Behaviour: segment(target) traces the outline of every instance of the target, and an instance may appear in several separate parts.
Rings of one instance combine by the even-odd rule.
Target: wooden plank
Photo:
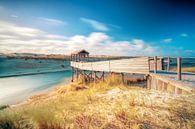
[[[162,75],[150,73],[149,75],[153,78],[159,79],[160,80],[167,84],[169,84],[181,89],[187,91],[188,92],[192,92],[193,90],[193,88],[189,86],[179,82],[179,81],[172,79],[171,78],[162,76]]]

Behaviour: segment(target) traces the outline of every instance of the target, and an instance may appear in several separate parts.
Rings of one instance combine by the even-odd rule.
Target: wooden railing
[[[171,66],[170,61],[171,63],[170,58],[171,57],[159,57],[155,56],[153,57],[149,57],[149,66],[150,70],[153,70],[154,73],[158,73],[159,69],[161,71],[165,71],[170,72],[170,66],[171,68],[170,64]],[[181,66],[182,62],[182,58],[180,57],[173,57],[177,59],[177,63],[176,61],[177,65],[176,71],[177,73],[177,78],[178,80],[182,80],[182,64]],[[166,63],[166,69],[167,70],[163,69],[163,64]],[[152,69],[151,68],[152,64],[153,65]],[[151,62],[152,60],[152,63]]]
[[[146,57],[139,57],[135,58],[124,59],[114,60],[105,61],[91,62],[76,62],[72,61],[71,64],[72,67],[78,68],[83,70],[96,71],[114,72],[119,73],[136,73],[145,74],[149,74],[149,69],[148,58]]]

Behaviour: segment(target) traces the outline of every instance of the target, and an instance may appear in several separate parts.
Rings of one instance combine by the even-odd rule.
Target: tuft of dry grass
[[[172,128],[191,129],[195,128],[195,95],[175,95],[167,93],[163,93],[156,91],[151,91],[143,88],[127,86],[123,84],[120,78],[115,75],[113,75],[105,79],[105,81],[101,81],[94,83],[83,82],[82,78],[75,82],[65,86],[62,86],[47,94],[44,94],[32,97],[26,102],[15,107],[11,107],[0,111],[0,129],[9,128],[14,128],[47,129],[93,129],[132,129],[157,129]]]

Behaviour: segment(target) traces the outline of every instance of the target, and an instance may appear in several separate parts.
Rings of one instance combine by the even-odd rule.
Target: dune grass
[[[182,72],[186,72],[195,73],[195,67],[182,67],[181,71],[182,69]],[[172,68],[171,71],[177,71],[177,68]]]
[[[44,94],[31,97],[26,103],[13,107],[9,107],[0,111],[0,129],[19,129],[23,128],[38,129],[62,129],[66,128],[85,129],[122,129],[131,128],[129,129],[156,128],[160,129],[169,128],[186,128],[193,129],[195,126],[195,95],[176,96],[171,94],[152,91],[143,88],[126,86],[121,81],[117,76],[108,77],[104,82],[86,83],[81,79],[79,81],[66,86],[62,86],[47,94]]]
[[[182,71],[185,72],[190,72],[195,73],[195,67],[185,67],[187,68],[182,68]]]

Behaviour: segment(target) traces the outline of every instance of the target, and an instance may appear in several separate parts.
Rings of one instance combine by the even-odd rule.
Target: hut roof
[[[90,53],[83,49],[81,50],[79,50],[72,53],[73,54],[78,54],[83,53],[88,54]]]

